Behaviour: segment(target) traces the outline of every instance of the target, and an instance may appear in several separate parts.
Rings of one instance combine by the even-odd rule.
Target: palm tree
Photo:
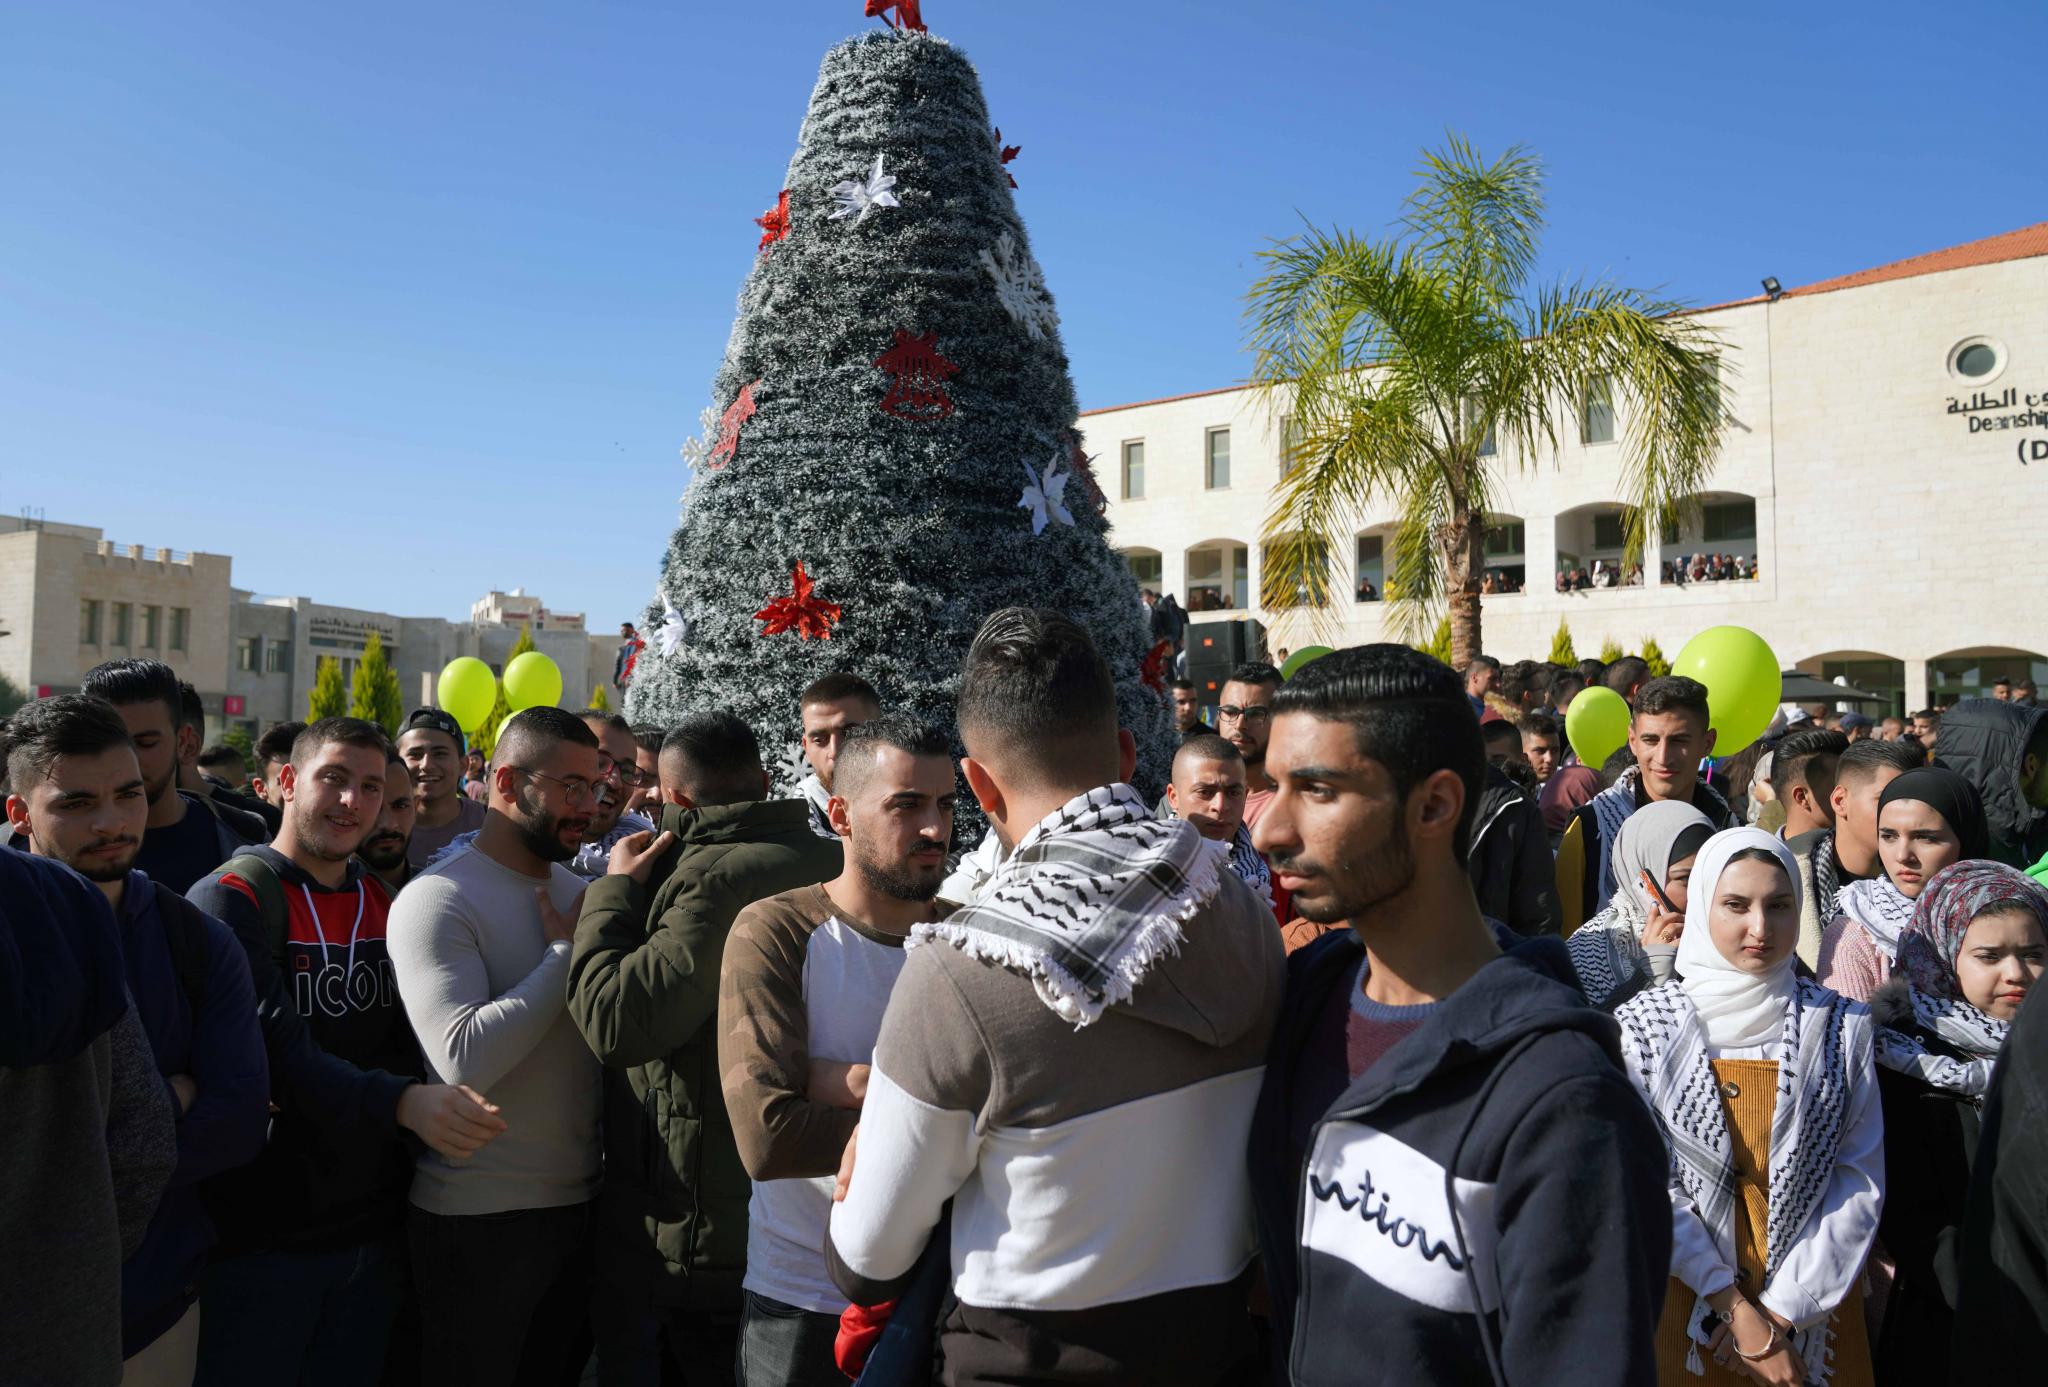
[[[1248,294],[1253,388],[1269,409],[1284,416],[1287,469],[1265,527],[1269,593],[1297,594],[1331,621],[1332,566],[1370,503],[1391,501],[1400,511],[1387,590],[1400,631],[1413,637],[1446,605],[1459,668],[1481,649],[1481,592],[1490,499],[1500,472],[1487,456],[1496,450],[1524,469],[1578,422],[1589,397],[1617,417],[1628,562],[1639,561],[1649,524],[1670,525],[1697,494],[1716,457],[1722,418],[1717,359],[1709,332],[1672,303],[1604,283],[1530,284],[1543,222],[1542,170],[1535,156],[1518,145],[1492,164],[1454,136],[1441,151],[1426,151],[1396,237],[1376,243],[1348,232],[1314,228],[1260,252],[1268,268]]]

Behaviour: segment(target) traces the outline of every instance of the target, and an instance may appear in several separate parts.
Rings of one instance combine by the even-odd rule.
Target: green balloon
[[[1583,765],[1598,771],[1606,760],[1626,744],[1631,726],[1631,713],[1627,702],[1610,688],[1586,688],[1574,697],[1566,713],[1566,732],[1572,747]]]
[[[1329,647],[1321,646],[1308,646],[1292,653],[1281,667],[1282,679],[1291,679],[1301,668],[1314,661],[1335,652]]]
[[[1731,756],[1750,746],[1768,727],[1777,710],[1782,694],[1782,675],[1775,654],[1762,638],[1746,628],[1720,625],[1701,632],[1685,645],[1672,665],[1672,674],[1692,678],[1707,686],[1711,726],[1716,734],[1712,754],[1717,757]]]
[[[561,697],[563,685],[560,669],[552,659],[539,651],[527,651],[510,662],[503,673],[507,705],[515,712],[532,707],[557,705]]]
[[[474,732],[488,715],[495,701],[497,681],[489,666],[475,657],[458,657],[445,665],[437,683],[437,701],[440,708],[450,714],[466,734]]]

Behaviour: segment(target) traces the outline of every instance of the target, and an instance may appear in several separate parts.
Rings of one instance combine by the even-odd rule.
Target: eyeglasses
[[[653,772],[643,771],[634,762],[615,761],[600,754],[600,775],[604,777],[615,776],[624,787],[637,788],[653,783],[656,777]]]
[[[595,802],[596,787],[590,782],[579,777],[561,778],[524,767],[511,767],[521,773],[559,786],[571,804],[581,801]]]
[[[1273,714],[1270,706],[1259,706],[1241,707],[1224,704],[1217,709],[1219,723],[1224,720],[1250,722],[1259,722],[1269,720]]]

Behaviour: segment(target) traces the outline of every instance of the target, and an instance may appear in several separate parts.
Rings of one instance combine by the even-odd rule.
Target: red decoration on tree
[[[1162,639],[1154,645],[1144,658],[1141,665],[1141,682],[1162,695],[1166,693],[1168,669],[1173,656],[1173,642]]]
[[[765,253],[772,244],[787,237],[790,225],[789,210],[789,193],[786,189],[781,191],[777,206],[770,209],[753,221],[764,230],[758,246],[760,252]]]
[[[1021,146],[1003,146],[1000,128],[996,127],[994,131],[994,143],[997,149],[1000,165],[1007,166],[1021,153]],[[1015,190],[1018,186],[1013,174],[1009,174],[1006,167],[1004,171],[1011,188]]]
[[[757,407],[753,397],[753,387],[761,383],[757,380],[744,387],[721,417],[721,437],[712,449],[707,460],[707,465],[714,470],[722,470],[736,455],[741,426],[756,413]]]
[[[1083,451],[1080,434],[1076,433],[1071,436],[1069,471],[1081,479],[1090,503],[1098,514],[1106,514],[1108,499],[1092,470],[1093,457]]]
[[[920,0],[866,0],[864,13],[868,17],[877,17],[892,9],[896,11],[893,27],[902,30],[928,31],[920,16]]]
[[[897,328],[893,346],[875,360],[874,365],[895,377],[878,408],[896,418],[931,423],[951,416],[955,408],[944,387],[944,381],[960,369],[936,351],[936,332],[915,336],[905,329]]]
[[[817,638],[828,641],[831,637],[831,626],[841,619],[842,607],[813,597],[814,583],[800,560],[794,568],[791,594],[771,599],[765,607],[753,615],[766,623],[760,635],[768,636],[794,630],[801,639]]]

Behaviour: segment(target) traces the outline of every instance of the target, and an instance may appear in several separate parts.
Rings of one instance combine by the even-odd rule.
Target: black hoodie
[[[2038,735],[2048,708],[2004,702],[1987,698],[1962,699],[1944,714],[1936,739],[1935,762],[1961,773],[1981,794],[1991,838],[1991,857],[2023,870],[2035,864],[2048,849],[2048,813],[2028,802],[2022,768],[2030,741]]]
[[[1500,936],[1503,949],[1357,1082],[1319,1057],[1313,1038],[1326,1007],[1357,975],[1364,948],[1349,931],[1330,935],[1290,957],[1287,995],[1253,1126],[1250,1154],[1255,1209],[1279,1342],[1292,1384],[1639,1384],[1655,1380],[1653,1341],[1669,1274],[1672,1228],[1667,1152],[1655,1120],[1622,1072],[1615,1022],[1585,1004],[1561,941]]]

